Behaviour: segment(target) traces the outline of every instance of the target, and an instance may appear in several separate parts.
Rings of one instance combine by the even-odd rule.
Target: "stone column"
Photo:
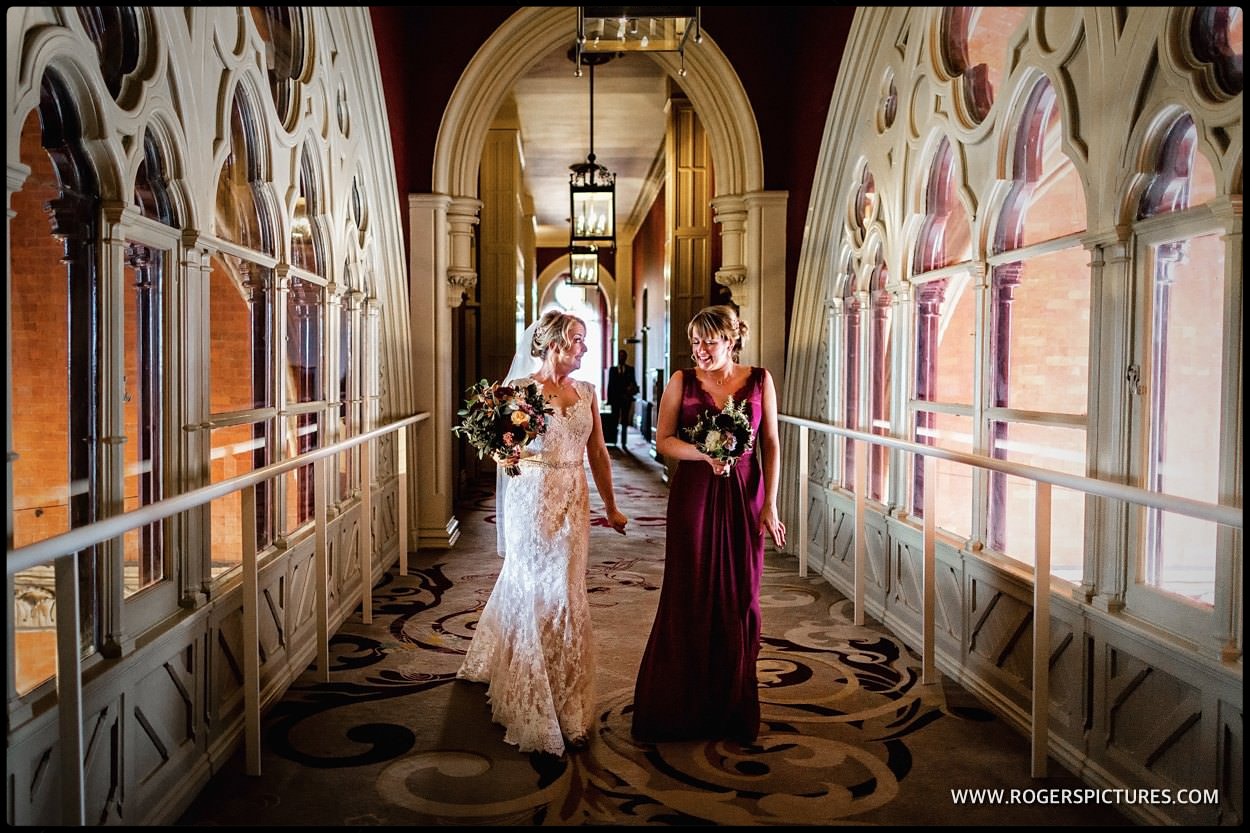
[[[124,512],[125,446],[127,440],[123,399],[127,388],[125,361],[126,240],[123,228],[139,212],[121,201],[109,201],[101,204],[99,303],[100,340],[98,344],[99,408],[97,429],[100,437],[98,461],[99,469],[98,485],[99,519]],[[100,609],[101,654],[111,658],[125,656],[133,647],[133,636],[124,633],[124,619],[121,615],[124,603],[124,542],[115,539],[99,545],[103,596],[109,599]]]
[[[7,542],[9,550],[13,548],[15,539],[14,518],[14,464],[18,456],[14,446],[13,425],[14,403],[12,369],[12,326],[6,328],[6,374],[6,479],[7,523]],[[32,170],[22,163],[8,162],[6,183],[6,233],[5,238],[6,260],[5,307],[12,315],[12,259],[11,255],[12,221],[17,214],[12,207],[12,196],[21,189]],[[16,609],[13,615],[5,616],[5,650],[11,661],[6,662],[6,686],[10,725],[17,725],[30,718],[31,706],[17,698],[15,667],[15,620],[17,613]],[[16,599],[13,575],[6,575],[6,599]]]
[[[1242,224],[1243,196],[1236,194],[1228,197],[1228,206],[1217,205],[1213,211],[1225,222],[1225,302],[1223,312],[1223,354],[1226,366],[1221,387],[1221,397],[1229,417],[1222,428],[1221,447],[1238,449],[1238,460],[1232,465],[1223,466],[1220,473],[1219,502],[1242,506],[1243,478],[1240,464],[1244,417],[1242,384],[1243,366],[1243,304],[1242,289],[1244,264]],[[1218,657],[1226,664],[1241,660],[1243,632],[1241,604],[1244,573],[1242,551],[1242,531],[1221,525],[1218,529],[1214,637]]]
[[[713,198],[712,203],[715,222],[720,223],[721,245],[721,266],[717,269],[714,278],[717,283],[729,289],[733,302],[737,304],[744,319],[748,310],[752,308],[750,287],[747,282],[746,247],[746,233],[747,211],[745,200],[740,195],[729,195]],[[743,362],[754,363],[758,355],[757,333],[753,321],[748,321],[750,337],[742,356]]]
[[[721,225],[721,267],[716,272],[715,281],[730,290],[732,299],[749,328],[749,338],[741,358],[744,363],[765,366],[772,375],[780,397],[785,372],[786,292],[786,216],[787,192],[755,192],[747,195],[724,195],[713,200],[716,221]]]
[[[1139,387],[1134,382],[1131,309],[1122,299],[1133,297],[1132,245],[1126,227],[1112,234],[1085,242],[1090,254],[1092,341],[1089,354],[1099,358],[1089,366],[1089,390],[1100,392],[1089,399],[1086,431],[1087,465],[1090,476],[1117,481],[1127,476],[1124,452],[1131,434],[1130,421]],[[1087,549],[1091,556],[1084,559],[1082,582],[1073,589],[1073,597],[1105,611],[1119,611],[1125,606],[1126,578],[1120,554],[1130,550],[1126,532],[1129,508],[1122,501],[1093,497],[1086,497],[1086,536],[1095,543]]]
[[[181,457],[172,463],[171,469],[179,479],[173,487],[181,492],[208,485],[210,481],[211,442],[208,423],[210,412],[210,380],[208,372],[192,372],[191,368],[208,367],[208,356],[211,350],[208,316],[202,313],[210,308],[210,279],[215,249],[206,245],[198,231],[188,230],[182,234],[179,290],[174,302],[181,332],[180,350],[182,359],[176,365],[180,388],[177,395],[181,401],[174,416],[182,429],[177,443]],[[207,603],[211,597],[211,552],[208,544],[211,527],[211,503],[184,514],[178,530],[185,568],[179,571],[179,605],[194,610]]]
[[[753,337],[759,351],[757,362],[771,371],[780,400],[785,373],[787,305],[786,300],[786,235],[788,191],[771,191],[747,194],[744,198],[747,210],[746,243],[747,278],[753,284],[754,296],[758,301],[752,317]]]
[[[478,200],[433,194],[409,195],[410,231],[410,316],[413,358],[412,366],[415,410],[430,412],[430,418],[417,430],[409,469],[414,473],[420,500],[409,516],[416,524],[417,547],[448,548],[454,545],[459,536],[458,521],[454,515],[451,458],[452,427],[458,403],[452,377],[453,340],[451,310],[462,303],[465,291],[474,288],[477,278],[473,263],[473,230],[482,204]]]

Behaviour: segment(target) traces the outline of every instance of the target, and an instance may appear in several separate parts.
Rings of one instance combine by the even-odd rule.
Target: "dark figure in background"
[[[607,389],[607,399],[611,413],[611,421],[615,427],[607,441],[623,449],[626,447],[626,435],[631,416],[634,399],[639,390],[635,369],[628,361],[627,350],[621,349],[618,353],[618,364],[610,368]]]

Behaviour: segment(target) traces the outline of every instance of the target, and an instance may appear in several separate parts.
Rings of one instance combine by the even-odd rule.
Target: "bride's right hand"
[[[513,447],[511,453],[505,456],[498,453],[492,455],[492,457],[497,464],[501,466],[516,466],[521,458],[521,451],[520,447]]]

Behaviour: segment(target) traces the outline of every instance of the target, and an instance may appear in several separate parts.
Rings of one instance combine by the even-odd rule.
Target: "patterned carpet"
[[[528,825],[1123,825],[1131,822],[1107,805],[996,802],[956,803],[952,789],[1032,790],[1083,786],[1052,761],[1049,779],[1030,778],[1028,742],[950,682],[921,686],[918,658],[875,624],[855,628],[849,602],[820,578],[799,578],[793,557],[768,553],[762,592],[764,640],[758,665],[763,724],[757,744],[746,747],[730,742],[635,743],[629,733],[633,681],[655,611],[663,569],[665,483],[642,445],[627,453],[613,451],[618,501],[632,523],[625,539],[599,524],[592,531],[588,584],[597,645],[598,716],[590,744],[561,758],[517,752],[490,719],[484,685],[453,679],[480,610],[488,597],[501,563],[494,553],[493,495],[484,490],[458,511],[463,537],[452,551],[420,551],[414,573],[400,578],[393,569],[375,592],[373,625],[350,618],[332,642],[332,682],[298,681],[264,719],[263,776],[248,777],[239,754],[211,782],[180,821],[180,825]],[[602,512],[592,485],[592,514]]]

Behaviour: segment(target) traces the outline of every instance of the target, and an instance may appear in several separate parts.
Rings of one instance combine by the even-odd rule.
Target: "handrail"
[[[939,448],[892,437],[867,433],[797,416],[778,414],[779,422],[799,427],[798,472],[799,533],[798,538],[799,576],[807,576],[808,516],[808,443],[810,430],[841,436],[854,443],[882,445],[921,456],[926,484],[936,483],[936,460],[944,459],[1035,481],[1035,516],[1032,669],[1031,738],[1031,771],[1034,778],[1047,775],[1049,722],[1050,595],[1051,569],[1051,485],[1196,517],[1241,530],[1243,524],[1241,507],[1213,504],[1122,484]],[[935,683],[936,548],[935,489],[924,489],[922,545],[921,651],[923,684]],[[867,453],[854,455],[854,625],[863,625],[866,551],[865,518],[867,499]]]
[[[314,493],[314,563],[317,586],[315,603],[318,638],[317,666],[323,680],[328,680],[329,664],[327,505],[328,476],[326,460],[332,456],[393,432],[397,433],[396,468],[400,547],[399,572],[406,575],[407,433],[404,429],[429,419],[429,412],[421,412],[327,446],[234,478],[205,486],[6,552],[7,576],[54,561],[58,614],[56,621],[56,691],[61,763],[62,823],[86,825],[86,791],[84,766],[83,689],[79,628],[80,608],[77,553],[133,530],[209,503],[215,499],[240,491],[243,529],[241,566],[242,578],[245,757],[247,774],[260,775],[261,762],[260,741],[259,576],[255,530],[256,485],[300,467],[312,464]],[[362,617],[367,624],[372,618],[372,457],[365,453],[362,462],[361,520],[357,527],[360,538]],[[9,678],[11,695],[13,658],[10,654]]]
[[[429,418],[429,412],[422,412],[338,442],[233,478],[178,494],[131,511],[109,517],[9,551],[6,558],[6,568],[9,576],[69,553],[73,553],[115,538],[124,533],[189,510],[323,458],[329,457],[400,428],[419,423]]]
[[[1138,487],[955,451],[908,441],[889,436],[866,433],[804,418],[779,414],[778,421],[854,439],[887,446],[909,452],[979,467],[1105,497],[1115,498],[1193,517],[1240,529],[1243,524],[1241,507],[1210,503],[1148,490]]]

